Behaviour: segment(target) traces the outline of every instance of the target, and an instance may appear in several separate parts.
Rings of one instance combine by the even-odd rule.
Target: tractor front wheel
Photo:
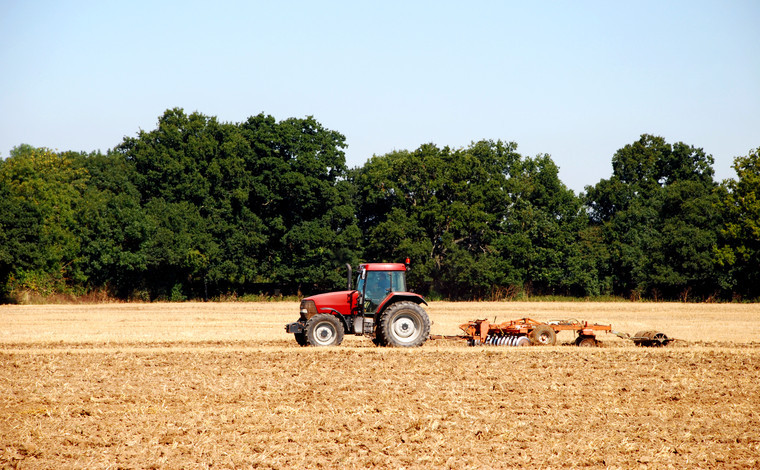
[[[343,326],[338,318],[331,314],[317,314],[312,317],[306,322],[305,335],[306,343],[311,346],[336,346],[341,344],[344,336],[344,330]]]
[[[308,346],[307,340],[305,331],[300,333],[294,333],[294,336],[296,341],[299,346]]]
[[[413,302],[404,301],[393,304],[384,311],[379,322],[377,336],[381,344],[394,347],[418,347],[425,343],[429,336],[430,330],[430,321],[425,309]]]

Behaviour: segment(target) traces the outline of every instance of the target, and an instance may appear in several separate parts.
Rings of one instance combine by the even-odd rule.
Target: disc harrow
[[[667,337],[664,333],[651,330],[637,332],[634,336],[612,330],[612,326],[608,324],[591,323],[575,319],[559,320],[554,320],[543,322],[528,318],[523,318],[500,323],[491,323],[488,319],[473,320],[461,325],[462,335],[452,336],[431,335],[430,339],[465,339],[470,346],[510,346],[517,347],[535,345],[556,345],[556,334],[562,331],[572,331],[576,333],[575,345],[582,347],[599,346],[600,342],[596,336],[598,332],[610,333],[627,340],[631,340],[638,346],[658,347],[666,345],[675,340]]]

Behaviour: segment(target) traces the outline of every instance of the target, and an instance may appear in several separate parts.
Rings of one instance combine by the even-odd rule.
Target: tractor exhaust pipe
[[[351,265],[348,263],[346,264],[347,270],[347,290],[352,290],[352,269]]]

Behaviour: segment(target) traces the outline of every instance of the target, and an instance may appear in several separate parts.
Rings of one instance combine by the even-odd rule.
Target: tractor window
[[[405,277],[405,272],[401,271],[396,271],[389,273],[391,276],[391,288],[393,292],[406,292]]]

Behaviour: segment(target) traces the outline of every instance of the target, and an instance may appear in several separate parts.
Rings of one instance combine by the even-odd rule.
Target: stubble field
[[[478,318],[501,321],[526,316],[540,320],[575,318],[610,324],[620,332],[656,329],[681,340],[664,349],[639,348],[612,335],[603,335],[604,348],[579,348],[567,345],[574,339],[568,331],[558,335],[560,345],[552,347],[467,347],[462,340],[436,340],[414,350],[375,348],[368,339],[350,336],[337,348],[300,348],[282,326],[297,318],[298,303],[256,303],[110,304],[75,306],[0,306],[0,466],[10,468],[511,468],[595,467],[600,468],[757,468],[760,456],[760,305],[730,305],[639,303],[430,303],[433,334],[457,334],[459,323]]]

